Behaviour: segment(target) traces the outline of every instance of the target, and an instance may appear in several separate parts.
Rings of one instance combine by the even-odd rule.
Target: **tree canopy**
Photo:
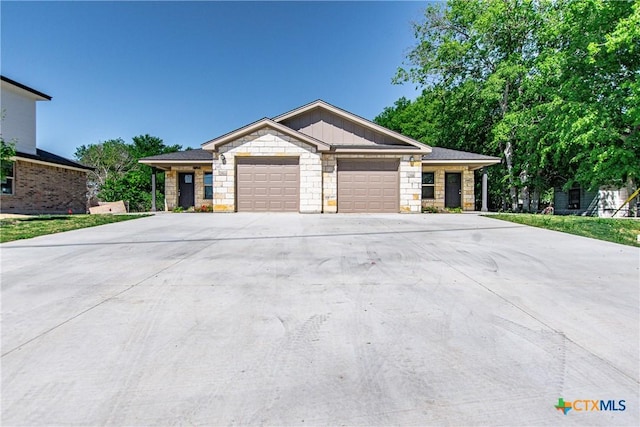
[[[404,66],[398,69],[394,83],[414,83],[424,90],[413,102],[402,98],[382,112],[374,121],[428,144],[501,156],[503,166],[491,168],[493,204],[516,210],[521,200],[525,210],[536,209],[540,192],[552,186],[571,186],[574,182],[591,189],[605,184],[637,186],[640,176],[640,110],[638,103],[640,92],[640,2],[593,0],[492,0],[486,1],[450,0],[445,4],[437,3],[426,8],[423,22],[413,24],[417,45],[408,54]]]
[[[95,144],[83,145],[76,149],[75,158],[80,162],[96,169],[89,174],[89,181],[90,197],[95,197],[102,201],[114,201],[123,200],[127,202],[131,211],[148,211],[151,207],[151,178],[152,170],[149,166],[137,163],[140,158],[161,154],[179,151],[182,147],[178,145],[166,146],[162,139],[146,134],[131,138],[133,143],[127,143],[121,138],[113,139]],[[156,197],[158,201],[163,201],[164,183],[163,176],[159,176],[156,191]]]

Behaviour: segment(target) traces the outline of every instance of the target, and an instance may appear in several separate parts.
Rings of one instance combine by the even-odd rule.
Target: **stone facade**
[[[179,204],[178,195],[178,173],[183,172],[190,173],[188,172],[194,173],[194,207],[211,206],[213,205],[213,199],[205,199],[204,178],[205,172],[212,172],[212,168],[200,168],[196,169],[190,166],[175,166],[170,169],[172,170],[165,171],[165,210],[172,210]]]
[[[236,157],[248,156],[299,157],[300,177],[300,213],[320,213],[322,209],[322,164],[321,157],[316,148],[289,136],[268,128],[247,135],[220,147],[219,154],[214,162],[214,199],[213,208],[215,212],[235,212],[235,179]]]
[[[424,199],[421,203],[422,207],[434,207],[440,209],[445,209],[445,173],[461,173],[462,182],[461,185],[461,208],[465,211],[471,211],[475,210],[475,187],[474,172],[466,166],[459,166],[451,165],[449,166],[422,166],[422,172],[434,172],[434,199]],[[420,186],[422,185],[420,181]]]
[[[4,194],[0,196],[0,212],[5,213],[44,214],[79,213],[83,214],[87,212],[87,172],[53,165],[17,160],[14,164],[14,178],[13,195]]]

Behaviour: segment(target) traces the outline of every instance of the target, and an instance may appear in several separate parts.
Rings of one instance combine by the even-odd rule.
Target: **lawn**
[[[559,231],[581,236],[618,243],[626,245],[640,247],[640,243],[637,239],[640,234],[640,219],[620,219],[574,216],[546,215],[522,214],[494,214],[486,216],[493,218],[526,225]]]
[[[44,235],[107,224],[135,219],[147,216],[142,214],[140,215],[52,215],[34,216],[22,218],[8,218],[0,220],[0,243],[29,238]]]

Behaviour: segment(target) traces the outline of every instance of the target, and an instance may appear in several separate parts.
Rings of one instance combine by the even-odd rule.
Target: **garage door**
[[[291,211],[296,213],[299,209],[299,158],[257,157],[236,157],[237,163],[237,210],[240,212]]]
[[[398,170],[399,160],[338,160],[338,212],[346,213],[351,212],[395,213],[399,212],[399,185]]]

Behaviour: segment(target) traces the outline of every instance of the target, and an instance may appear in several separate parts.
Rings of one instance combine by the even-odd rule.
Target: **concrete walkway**
[[[517,225],[474,215],[163,214],[140,219],[0,245],[2,276],[2,425],[368,425],[639,425],[639,307],[640,249]],[[554,407],[559,400],[625,400],[626,411],[570,411],[565,415]]]

